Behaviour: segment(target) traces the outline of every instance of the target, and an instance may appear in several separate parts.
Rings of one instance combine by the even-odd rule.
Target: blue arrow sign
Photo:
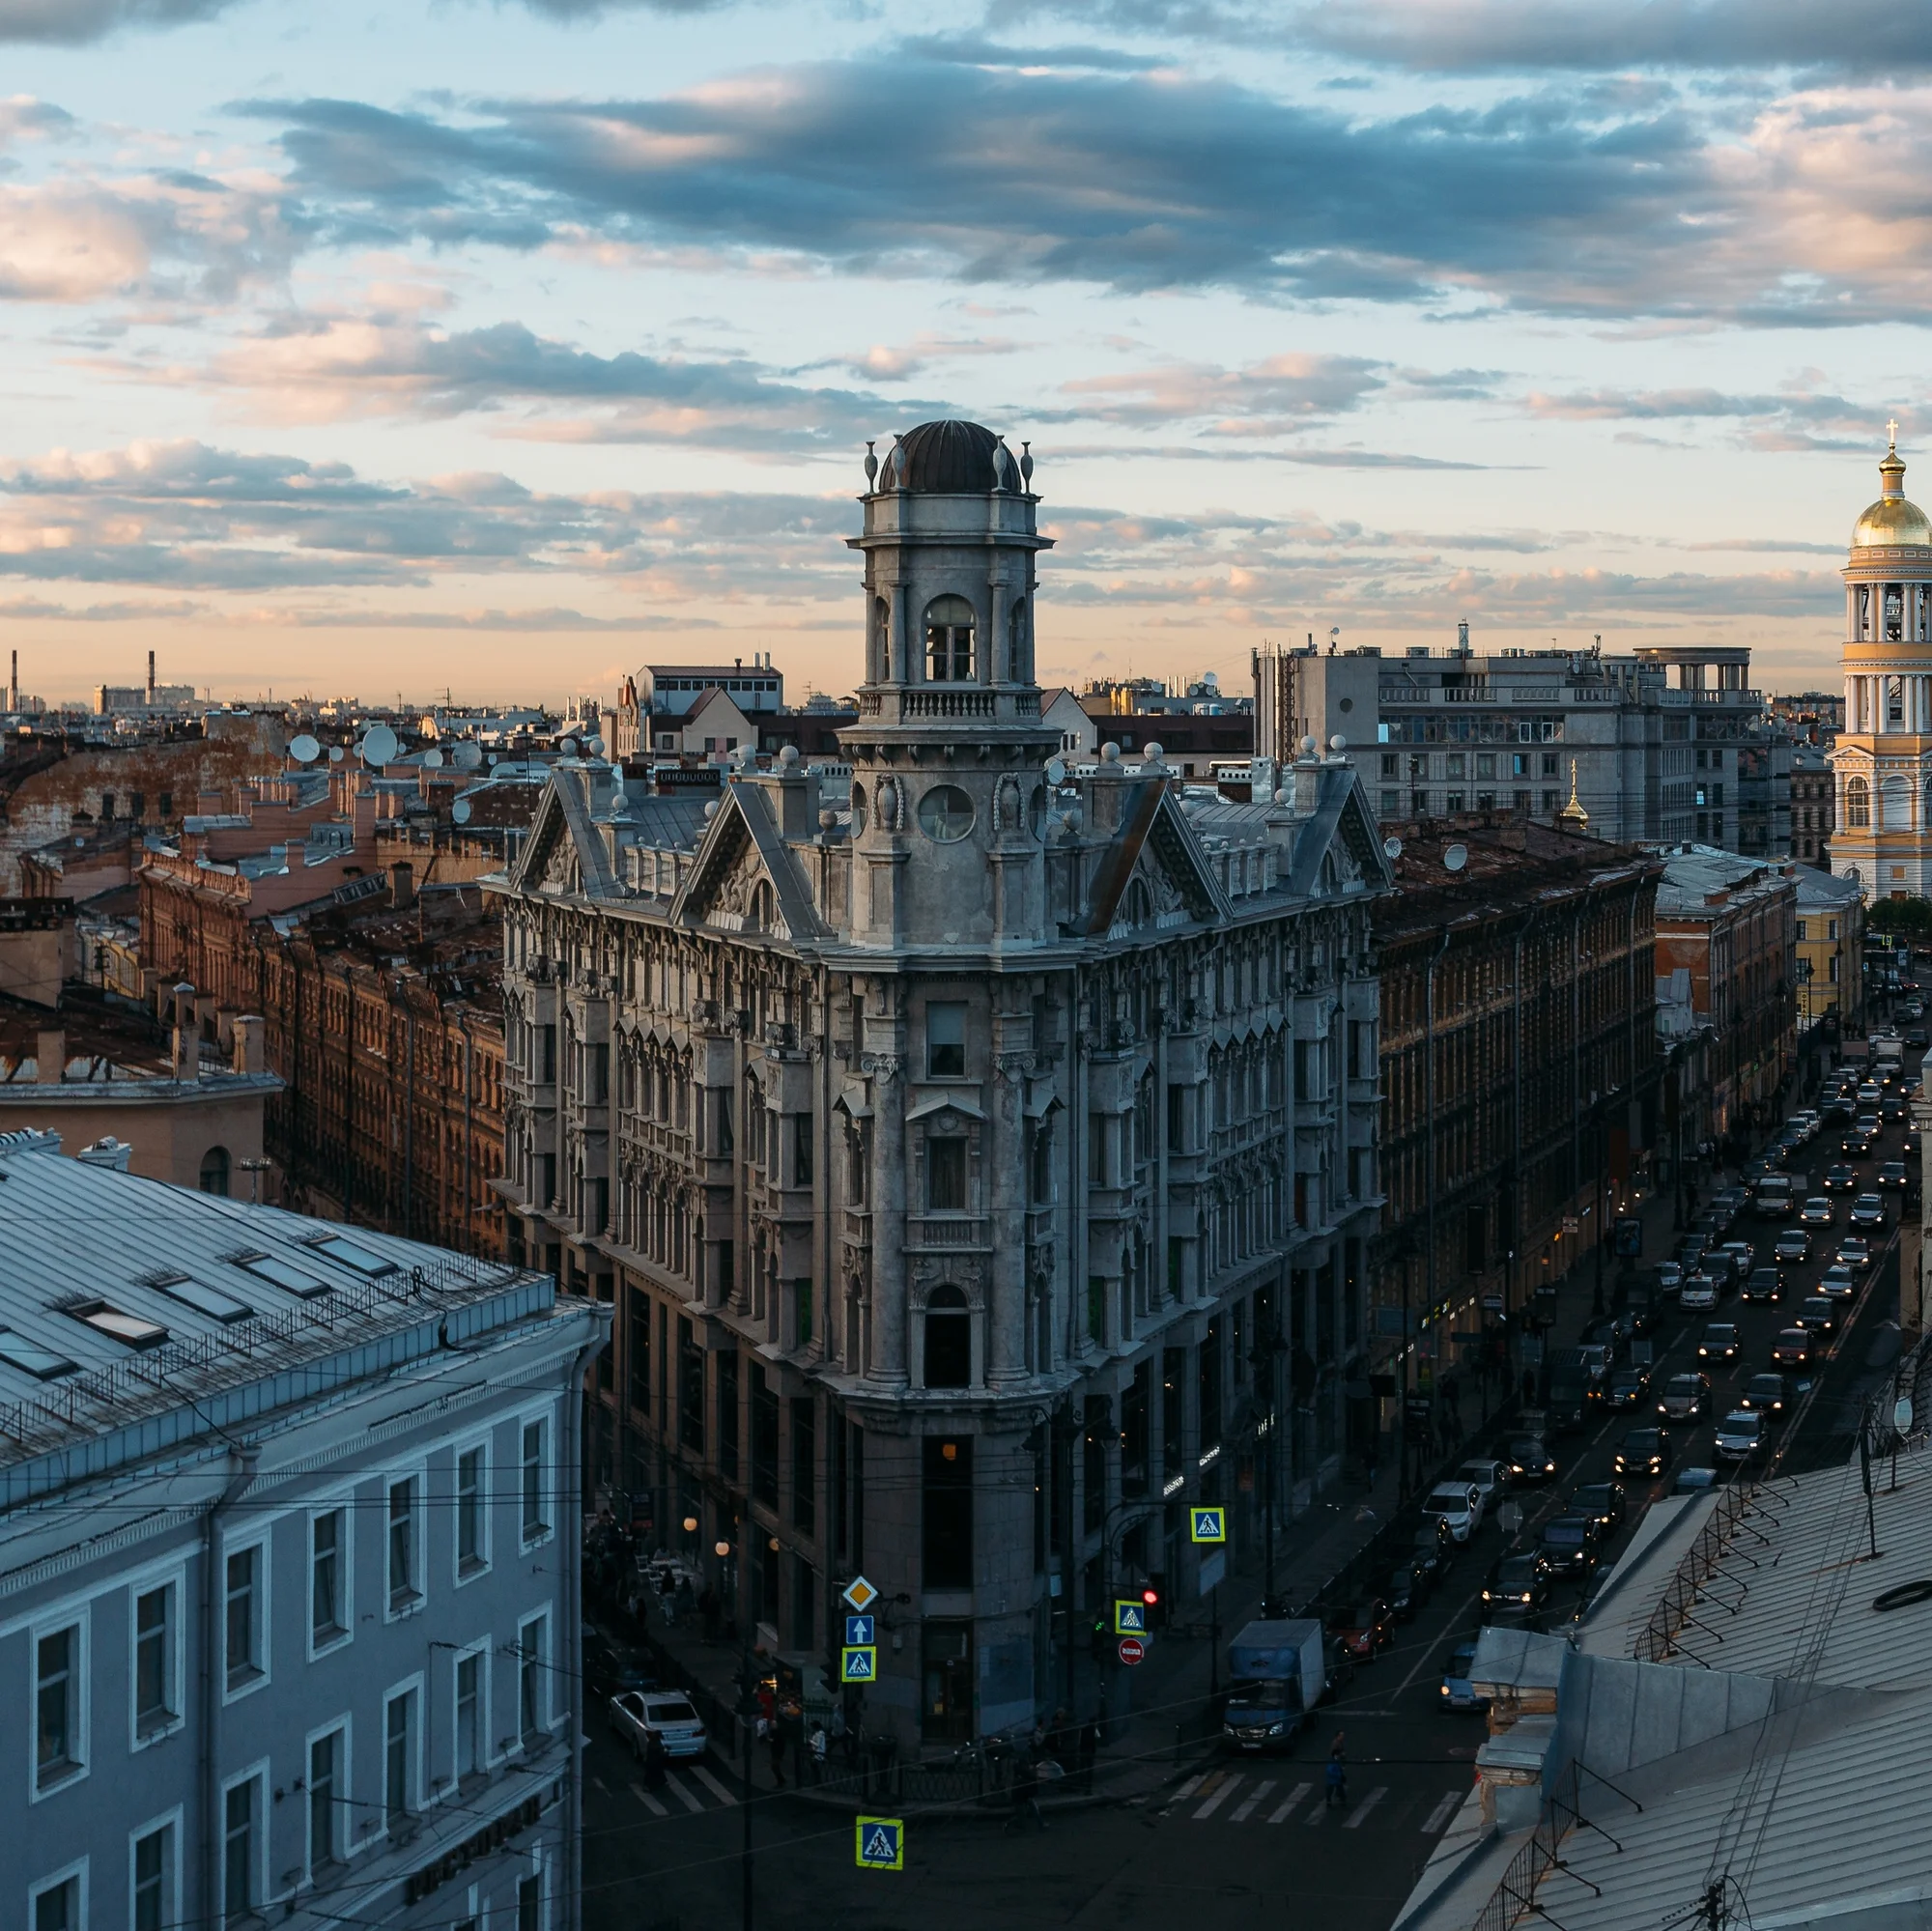
[[[844,1617],[844,1644],[849,1647],[867,1647],[876,1643],[876,1618],[868,1614],[851,1614]]]

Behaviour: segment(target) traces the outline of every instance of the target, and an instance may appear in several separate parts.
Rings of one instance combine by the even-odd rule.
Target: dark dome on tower
[[[888,457],[879,478],[879,488],[936,494],[982,494],[996,490],[1020,488],[1016,462],[995,434],[978,423],[954,419],[944,419],[922,424],[903,435]]]

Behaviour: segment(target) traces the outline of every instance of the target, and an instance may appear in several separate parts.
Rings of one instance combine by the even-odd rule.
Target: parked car
[[[1908,1169],[1903,1161],[1889,1161],[1881,1164],[1877,1172],[1877,1183],[1880,1188],[1902,1192],[1907,1189],[1909,1182]]]
[[[1858,1176],[1850,1166],[1838,1164],[1828,1168],[1824,1178],[1823,1185],[1828,1193],[1846,1192],[1856,1192],[1859,1185]]]
[[[1552,1480],[1557,1471],[1556,1460],[1539,1435],[1516,1434],[1509,1439],[1505,1451],[1512,1480],[1519,1483],[1542,1483]]]
[[[1800,1264],[1810,1260],[1812,1248],[1811,1235],[1801,1226],[1781,1234],[1774,1245],[1774,1258],[1779,1264]],[[1824,1202],[1825,1207],[1829,1225],[1830,1202]]]
[[[1762,1413],[1770,1426],[1781,1423],[1786,1415],[1787,1386],[1783,1374],[1768,1372],[1751,1376],[1747,1381],[1740,1397],[1740,1406]]]
[[[1826,1269],[1819,1283],[1818,1293],[1832,1300],[1850,1300],[1856,1296],[1856,1276],[1852,1266],[1839,1262]]]
[[[1364,1598],[1337,1606],[1327,1618],[1327,1631],[1338,1646],[1358,1664],[1372,1661],[1380,1649],[1394,1640],[1393,1621],[1386,1602],[1380,1598]]]
[[[1779,1331],[1774,1342],[1770,1356],[1774,1369],[1804,1370],[1812,1364],[1817,1349],[1817,1344],[1810,1329],[1800,1325]]]
[[[1798,1325],[1808,1330],[1818,1337],[1821,1346],[1835,1333],[1839,1316],[1836,1302],[1822,1294],[1805,1297],[1801,1304],[1796,1317]]]
[[[1754,1409],[1739,1408],[1730,1412],[1719,1423],[1715,1436],[1715,1450],[1720,1460],[1741,1463],[1755,1457],[1764,1445],[1764,1423],[1762,1415]]]
[[[611,1727],[639,1760],[643,1757],[653,1733],[668,1758],[702,1757],[707,1747],[707,1732],[695,1708],[682,1692],[628,1690],[611,1700],[610,1708]]]
[[[1492,1569],[1482,1589],[1482,1601],[1486,1620],[1535,1620],[1548,1600],[1551,1576],[1548,1563],[1542,1554],[1533,1552],[1503,1557]]]
[[[1427,1518],[1417,1530],[1408,1551],[1409,1565],[1428,1575],[1432,1589],[1446,1572],[1452,1558],[1453,1539],[1439,1518]]]
[[[1641,1479],[1659,1476],[1668,1471],[1672,1460],[1669,1432],[1660,1426],[1628,1431],[1622,1437],[1615,1454],[1614,1464],[1617,1475]]]
[[[1487,1709],[1487,1699],[1476,1695],[1470,1682],[1470,1671],[1476,1653],[1476,1642],[1468,1641],[1457,1645],[1445,1661],[1439,1691],[1440,1707],[1457,1712],[1478,1712]]]
[[[1463,1462],[1456,1471],[1455,1479],[1466,1481],[1477,1489],[1485,1516],[1494,1507],[1508,1482],[1509,1470],[1502,1462],[1486,1457]]]
[[[1571,1511],[1591,1516],[1598,1523],[1601,1536],[1608,1536],[1623,1522],[1626,1507],[1626,1491],[1621,1482],[1610,1481],[1582,1485],[1571,1498]]]
[[[1687,1270],[1674,1261],[1666,1261],[1658,1263],[1653,1273],[1654,1292],[1663,1296],[1673,1296],[1678,1292]]]
[[[1422,1503],[1422,1512],[1446,1523],[1456,1543],[1466,1543],[1480,1522],[1482,1512],[1481,1498],[1473,1484],[1452,1480],[1436,1484]]]
[[[1539,1539],[1539,1552],[1547,1564],[1553,1579],[1587,1579],[1596,1563],[1597,1525],[1589,1516],[1578,1514],[1565,1514],[1545,1524]]]
[[[1398,1622],[1410,1621],[1429,1599],[1433,1586],[1433,1572],[1427,1572],[1420,1563],[1406,1563],[1392,1572],[1385,1587],[1383,1598],[1391,1616]]]
[[[646,1653],[614,1642],[606,1636],[586,1633],[583,1647],[583,1664],[586,1687],[591,1699],[609,1702],[623,1691],[658,1690],[659,1685],[655,1669]]]
[[[1642,1406],[1650,1389],[1650,1374],[1646,1367],[1631,1366],[1616,1371],[1611,1377],[1607,1397],[1608,1406],[1614,1409],[1631,1408]]]
[[[1671,1377],[1665,1381],[1658,1412],[1669,1421],[1687,1421],[1701,1418],[1708,1408],[1710,1397],[1709,1377],[1701,1374],[1680,1373]]]
[[[1783,1284],[1781,1271],[1777,1266],[1755,1267],[1747,1279],[1742,1292],[1746,1301],[1775,1304],[1780,1299]]]
[[[1736,1359],[1740,1349],[1739,1331],[1735,1323],[1708,1323],[1699,1339],[1697,1353],[1700,1363],[1727,1365]]]

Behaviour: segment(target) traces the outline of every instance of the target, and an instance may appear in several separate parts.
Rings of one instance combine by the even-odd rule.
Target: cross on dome
[[[1896,436],[1899,424],[1896,418],[1889,419],[1887,426],[1889,451],[1895,452],[1896,442]]]

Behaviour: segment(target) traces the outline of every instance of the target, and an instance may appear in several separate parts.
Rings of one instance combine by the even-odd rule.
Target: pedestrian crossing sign
[[[903,1823],[901,1819],[861,1815],[856,1820],[855,1862],[859,1867],[898,1871],[903,1869]]]
[[[845,1684],[868,1684],[876,1681],[876,1648],[872,1646],[848,1646],[841,1649],[841,1682]]]
[[[1115,1604],[1115,1635],[1145,1635],[1149,1633],[1148,1606],[1141,1599],[1117,1599]]]
[[[1195,1507],[1190,1510],[1190,1539],[1195,1544],[1225,1544],[1227,1537],[1225,1510],[1219,1507]]]

